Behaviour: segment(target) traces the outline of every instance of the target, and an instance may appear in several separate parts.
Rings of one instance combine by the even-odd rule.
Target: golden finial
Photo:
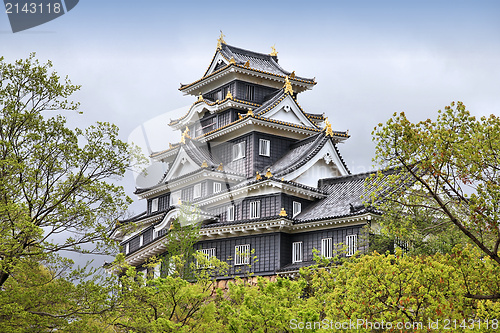
[[[248,108],[247,116],[254,116],[253,110],[250,108],[249,110]]]
[[[270,168],[268,168],[266,173],[265,176],[265,177],[270,178],[273,176],[271,172]]]
[[[347,129],[346,134],[347,135],[349,135],[349,129]]]
[[[182,205],[182,201],[181,198],[178,198],[178,202],[177,203],[178,205]]]
[[[186,143],[186,138],[190,139],[191,137],[189,135],[189,131],[190,131],[188,127],[186,125],[186,128],[183,133],[182,131],[181,138],[181,143],[184,144]]]
[[[262,178],[259,172],[257,170],[256,175],[256,180],[261,180]]]
[[[277,56],[278,54],[278,53],[275,48],[275,45],[273,45],[272,47],[271,45],[272,52],[269,54],[272,56]]]
[[[198,102],[199,102],[204,100],[202,95],[201,92],[199,93]]]
[[[174,225],[175,224],[171,223],[169,229],[169,230],[173,230],[174,229]]]
[[[226,43],[224,39],[225,35],[223,33],[221,29],[220,32],[220,36],[217,41],[217,48],[218,50],[222,49],[222,44],[226,44]]]
[[[231,59],[229,61],[230,64],[235,64],[236,62],[234,58],[235,57],[231,57]]]
[[[285,88],[285,93],[290,93],[288,94],[293,95],[293,89],[288,77],[287,75],[285,78],[284,90]]]
[[[232,101],[233,97],[230,90],[228,90],[226,97],[226,99],[231,99]]]
[[[281,181],[284,181],[284,177],[283,178],[282,176]]]
[[[169,147],[170,149],[174,147],[173,146],[172,143],[169,143]]]
[[[186,142],[184,134],[185,133],[181,133],[181,139],[180,140],[181,144],[185,144]]]
[[[292,71],[291,75],[290,73],[290,78],[293,78],[291,79],[295,78],[295,71]]]
[[[250,68],[250,63],[248,59],[244,65],[245,68]]]
[[[333,137],[333,132],[331,127],[331,123],[329,121],[327,116],[325,119],[325,125],[324,130],[326,130],[326,136],[328,136]]]
[[[201,168],[207,168],[208,166],[207,162],[205,159],[201,165]]]
[[[281,208],[281,210],[279,214],[279,216],[286,217],[287,215],[287,214],[284,208]]]
[[[240,114],[242,113],[238,113],[239,120],[240,119],[242,119],[244,117]]]
[[[223,163],[220,163],[217,169],[217,171],[223,171]]]

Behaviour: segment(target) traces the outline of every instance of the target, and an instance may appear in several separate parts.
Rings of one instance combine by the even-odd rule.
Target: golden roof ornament
[[[325,119],[325,125],[324,130],[326,130],[326,136],[328,136],[333,137],[333,132],[331,127],[331,123],[329,121],[327,116]]]
[[[201,165],[201,168],[207,168],[208,166],[207,162],[205,159]]]
[[[293,95],[293,89],[288,77],[287,75],[285,78],[284,90],[285,88],[285,93],[290,93],[288,94]]]
[[[265,177],[270,178],[273,176],[271,172],[270,168],[268,168],[266,173],[265,176]]]
[[[272,51],[269,55],[273,56],[277,56],[278,54],[278,53],[275,48],[275,45],[271,46]]]
[[[228,90],[226,97],[226,99],[231,99],[232,101],[233,97],[230,90]]]
[[[188,139],[192,138],[189,135],[189,131],[190,131],[188,127],[186,126],[185,130],[184,131],[183,133],[182,131],[181,138],[181,143],[185,144],[186,142],[186,138]]]
[[[261,180],[262,178],[262,177],[258,171],[256,173],[256,180]]]
[[[254,116],[253,110],[250,108],[249,107],[247,114],[247,116]]]
[[[244,68],[250,68],[250,64],[249,60],[247,60],[244,65]]]
[[[198,102],[199,102],[204,100],[202,95],[201,92],[199,93]]]
[[[223,163],[220,163],[218,167],[217,166],[217,171],[223,171]]]
[[[238,113],[239,120],[240,119],[242,119],[244,117],[240,114],[242,113]]]
[[[293,78],[291,79],[295,78],[295,71],[292,71],[291,75],[290,73],[290,78]]]
[[[225,35],[223,33],[221,29],[220,32],[220,36],[217,41],[217,48],[218,50],[222,49],[222,44],[226,44],[225,40],[224,39]]]
[[[287,214],[284,208],[281,208],[281,210],[279,214],[279,216],[284,217],[288,216],[287,215]]]
[[[182,205],[182,201],[181,198],[178,198],[178,202],[177,203],[178,205]]]
[[[231,59],[229,61],[230,64],[236,64],[236,62],[234,58],[235,57],[231,57]]]

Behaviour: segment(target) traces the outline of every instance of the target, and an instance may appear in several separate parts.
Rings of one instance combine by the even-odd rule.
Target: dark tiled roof
[[[249,60],[250,68],[274,74],[283,76],[287,76],[291,74],[291,72],[286,71],[278,64],[278,60],[276,56],[272,56],[268,54],[259,53],[225,44],[221,44],[222,46],[221,52],[226,59],[234,58],[236,64],[243,65]],[[295,79],[307,81],[315,81],[309,78],[304,78],[296,76]]]
[[[366,184],[366,179],[375,172],[352,175],[319,180],[319,187],[328,193],[327,197],[312,205],[296,217],[299,223],[330,218],[334,218],[358,215],[368,212],[378,213],[373,208],[364,206],[363,202],[369,199],[369,195],[377,188],[387,182],[387,173],[380,180],[375,180],[370,184]]]

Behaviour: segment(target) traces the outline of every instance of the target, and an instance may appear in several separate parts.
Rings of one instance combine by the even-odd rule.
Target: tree
[[[52,110],[65,111],[76,111],[80,105],[67,99],[81,87],[70,83],[69,78],[62,79],[54,72],[50,72],[52,65],[50,61],[41,65],[32,53],[28,58],[11,64],[0,58],[0,285],[4,284],[10,276],[21,274],[23,265],[30,262],[45,263],[50,271],[50,261],[62,250],[98,253],[114,243],[108,237],[109,229],[124,212],[131,200],[125,194],[122,187],[112,184],[111,178],[120,179],[127,169],[140,158],[138,152],[118,138],[118,128],[108,123],[98,123],[84,130],[67,128],[64,116],[49,116],[43,112]],[[84,249],[83,245],[93,245],[93,249]]]
[[[500,119],[493,115],[477,119],[468,112],[463,103],[459,102],[439,111],[436,121],[427,120],[413,123],[408,120],[404,113],[396,114],[384,124],[378,124],[373,133],[376,144],[376,161],[386,168],[398,168],[398,172],[392,174],[386,187],[384,200],[378,207],[386,213],[383,222],[385,228],[397,236],[409,238],[422,244],[438,236],[453,235],[448,241],[443,237],[437,237],[438,251],[440,243],[449,249],[453,247],[453,241],[462,242],[467,241],[475,245],[496,264],[500,265],[499,249],[500,243]],[[484,298],[500,298],[500,291],[490,295],[482,295],[468,294],[469,297]]]

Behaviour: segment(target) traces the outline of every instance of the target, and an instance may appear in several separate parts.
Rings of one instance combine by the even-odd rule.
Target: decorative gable
[[[209,75],[218,70],[228,65],[229,63],[222,55],[220,52],[216,52],[216,53],[207,71],[204,75],[204,77]]]
[[[192,172],[196,170],[200,169],[200,166],[196,164],[193,160],[187,153],[183,147],[181,147],[169,171],[165,177],[161,182],[166,182],[172,179],[174,179],[182,176]]]
[[[275,106],[270,110],[266,112],[261,114],[261,117],[267,118],[273,120],[294,124],[307,127],[317,128],[316,124],[311,121],[304,113],[300,108],[294,99],[287,93],[284,98]]]

